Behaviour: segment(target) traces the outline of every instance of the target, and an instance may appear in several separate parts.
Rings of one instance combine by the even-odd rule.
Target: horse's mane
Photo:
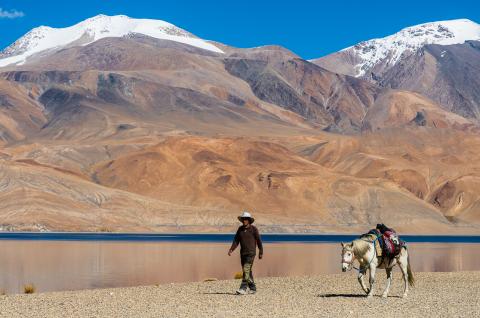
[[[370,245],[366,240],[369,238],[363,236],[353,241],[352,244],[354,254],[358,256],[362,256],[366,254],[369,251],[370,247],[371,243]]]

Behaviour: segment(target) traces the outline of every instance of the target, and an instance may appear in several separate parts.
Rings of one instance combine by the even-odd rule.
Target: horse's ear
[[[341,244],[342,248],[346,247],[345,246],[345,245],[342,241]]]

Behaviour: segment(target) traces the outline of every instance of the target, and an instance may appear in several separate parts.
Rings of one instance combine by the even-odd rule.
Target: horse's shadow
[[[357,294],[348,294],[332,293],[328,293],[326,294],[321,294],[317,295],[317,297],[330,298],[365,298],[366,296],[367,295]]]
[[[366,295],[364,294],[342,294],[332,293],[329,293],[325,294],[321,294],[317,295],[317,297],[330,298],[366,298]],[[388,296],[388,298],[401,298],[400,296],[396,296],[392,295],[393,296]],[[374,295],[374,297],[380,297],[380,295]]]

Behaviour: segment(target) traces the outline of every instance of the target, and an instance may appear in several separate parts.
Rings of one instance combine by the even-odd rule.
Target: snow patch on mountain
[[[361,61],[355,66],[356,76],[361,77],[379,63],[385,63],[385,67],[390,67],[394,65],[406,54],[414,53],[426,44],[435,44],[444,45],[461,44],[469,40],[480,40],[480,25],[468,19],[451,20],[435,22],[417,25],[403,29],[397,33],[383,38],[368,40],[347,48],[341,51],[350,51]]]
[[[35,54],[49,50],[57,50],[70,45],[86,45],[107,37],[123,37],[135,34],[141,34],[160,39],[175,41],[218,53],[224,53],[218,47],[199,38],[190,33],[167,22],[159,20],[145,19],[134,19],[123,15],[113,16],[99,15],[83,21],[70,27],[62,28],[54,28],[43,26],[33,29],[1,52],[0,53],[0,67],[12,64],[23,64],[27,58]]]

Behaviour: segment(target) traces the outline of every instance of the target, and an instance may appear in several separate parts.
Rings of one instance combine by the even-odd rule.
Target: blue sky
[[[41,25],[48,25],[54,27],[64,27],[101,13],[110,15],[121,14],[139,18],[151,18],[165,20],[204,38],[239,47],[251,47],[268,44],[278,44],[286,47],[305,58],[319,57],[367,39],[389,35],[404,27],[426,22],[459,18],[467,18],[480,23],[480,1],[424,1],[420,0],[392,1],[335,1],[306,1],[300,0],[280,1],[265,1],[257,0],[227,1],[173,0],[165,1],[119,0],[43,1],[23,0],[0,0],[0,48],[5,47],[34,27]]]

